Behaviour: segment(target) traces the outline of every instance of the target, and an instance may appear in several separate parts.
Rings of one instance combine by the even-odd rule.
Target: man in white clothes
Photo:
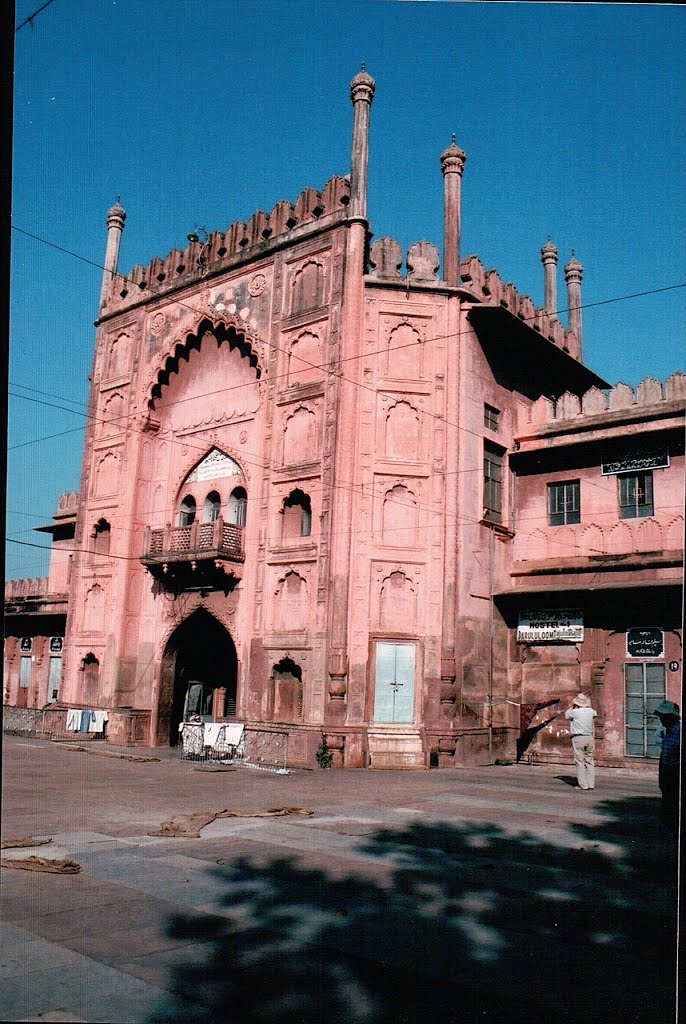
[[[565,712],[565,716],[570,722],[570,731],[577,774],[578,788],[585,790],[594,790],[594,719],[598,713],[590,706],[590,699],[586,694],[580,693],[574,699],[570,708]]]

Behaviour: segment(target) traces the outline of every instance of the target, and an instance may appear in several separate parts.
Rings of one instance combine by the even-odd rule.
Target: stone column
[[[108,211],[107,218],[108,232],[103,275],[99,305],[99,311],[103,306],[110,286],[111,280],[117,270],[121,239],[127,212],[117,203]]]
[[[467,154],[456,145],[454,133],[451,144],[441,155],[441,167],[444,178],[444,233],[443,276],[447,284],[453,287],[459,286],[460,280],[461,194],[461,181]]]
[[[375,89],[374,79],[367,73],[363,63],[362,70],[352,80],[350,89],[354,112],[354,117],[351,162],[351,196],[350,211],[353,216],[367,218],[367,180],[369,141],[369,125],[370,111]]]
[[[558,251],[557,247],[548,239],[547,243],[541,248],[541,257],[544,268],[544,308],[552,320],[558,320],[557,309],[557,284],[556,275],[557,271]]]
[[[564,267],[565,278],[567,287],[569,318],[569,329],[575,334],[578,344],[577,358],[582,362],[583,356],[582,325],[582,313],[581,284],[583,269],[581,262],[576,258],[572,249],[572,258]]]

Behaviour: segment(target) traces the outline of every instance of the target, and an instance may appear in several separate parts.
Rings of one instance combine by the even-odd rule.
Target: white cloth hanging
[[[66,725],[66,729],[70,731],[80,731],[82,710],[73,708],[67,710]]]
[[[242,723],[231,723],[225,726],[225,742],[231,746],[238,746],[243,736],[244,726]]]
[[[225,728],[224,723],[206,723],[204,731],[203,746],[213,748],[217,746],[221,734]]]
[[[91,733],[98,733],[104,731],[104,725],[108,718],[108,713],[104,710],[96,710],[91,713],[91,718],[88,731]]]

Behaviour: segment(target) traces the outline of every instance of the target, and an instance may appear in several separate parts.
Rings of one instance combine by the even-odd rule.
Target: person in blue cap
[[[676,833],[678,820],[680,777],[680,723],[679,706],[672,701],[664,700],[659,704],[654,713],[659,719],[664,730],[660,755],[658,780],[662,796],[662,819]]]

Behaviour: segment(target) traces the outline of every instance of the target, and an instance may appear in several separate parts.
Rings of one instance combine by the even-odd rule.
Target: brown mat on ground
[[[52,842],[52,838],[46,839],[37,839],[24,837],[26,838],[9,839],[0,841],[0,849],[20,848],[41,846],[46,845]]]
[[[313,811],[297,807],[285,807],[272,809],[262,812],[237,812],[226,809],[218,812],[198,812],[188,815],[178,815],[160,825],[159,829],[149,832],[148,835],[153,836],[199,838],[201,829],[218,818],[239,817],[248,817],[252,818],[294,815],[311,816]]]
[[[69,860],[49,860],[44,858],[33,856],[26,858],[13,860],[5,859],[0,859],[0,867],[20,869],[49,873],[68,874],[75,874],[80,872],[81,866],[76,862]]]
[[[96,755],[105,756],[137,762],[141,762],[160,761],[161,759],[155,756],[131,755],[110,751],[90,750],[86,747],[80,746],[65,746],[64,749],[74,752],[87,752]]]

